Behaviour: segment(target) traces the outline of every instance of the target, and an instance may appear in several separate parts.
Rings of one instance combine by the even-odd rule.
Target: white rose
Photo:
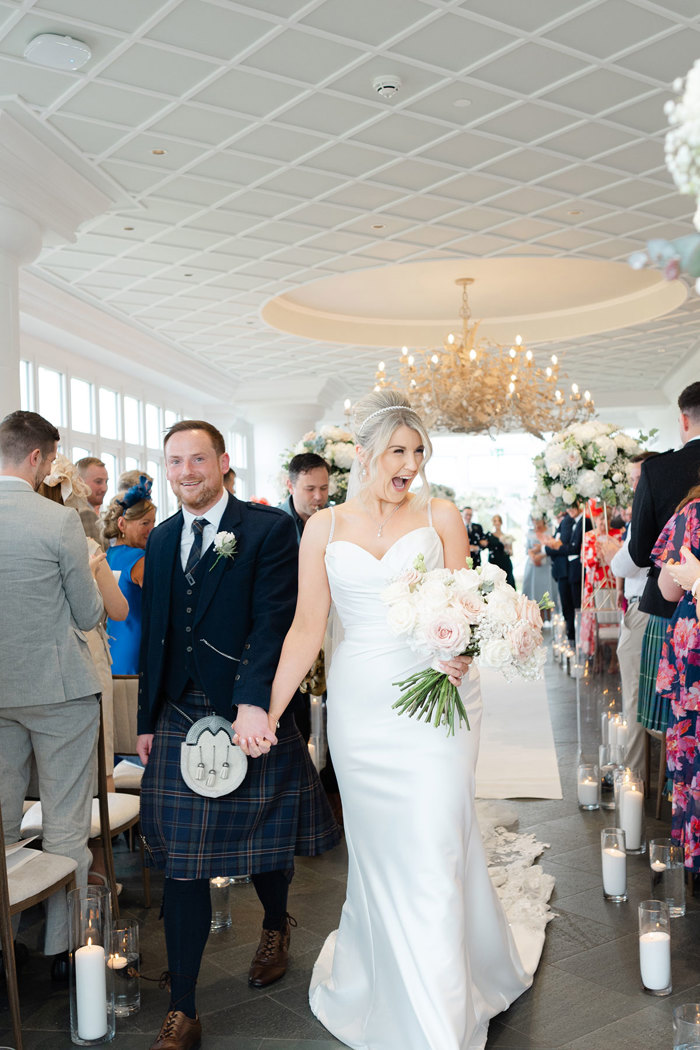
[[[504,667],[511,663],[512,657],[511,647],[506,639],[492,639],[484,644],[480,651],[480,662],[485,666],[499,669]]]
[[[471,633],[464,616],[456,610],[450,609],[423,625],[423,638],[432,652],[441,657],[448,658],[462,654],[466,649],[470,639]]]
[[[442,611],[449,605],[451,597],[451,589],[446,585],[446,581],[428,578],[423,581],[416,595],[418,604],[419,614],[422,622],[433,617],[438,613]]]
[[[518,611],[516,603],[511,595],[510,590],[505,590],[496,589],[490,596],[487,603],[487,614],[489,619],[494,621],[499,624],[513,624],[517,619],[518,615]]]
[[[329,479],[329,497],[333,497],[338,493],[339,489],[338,483],[334,474],[330,474]]]
[[[406,599],[392,603],[387,612],[387,620],[390,630],[396,635],[411,634],[415,628],[417,619],[415,603],[410,599]]]
[[[582,459],[579,449],[573,448],[566,451],[566,466],[571,469],[578,469],[582,464]]]
[[[578,480],[578,488],[581,495],[585,498],[590,498],[598,495],[601,490],[601,479],[599,474],[591,470],[585,470],[580,473]]]
[[[605,435],[601,435],[595,440],[600,453],[605,459],[609,463],[613,461],[617,454],[617,447],[615,442]]]
[[[563,493],[564,489],[563,485],[559,482],[555,482],[550,489],[550,493],[552,497],[556,499],[561,497]]]
[[[568,506],[574,503],[576,499],[576,493],[573,489],[569,488],[565,488],[563,492],[562,497],[564,501]]]
[[[338,442],[332,448],[333,462],[342,470],[349,470],[351,467],[356,455],[354,446],[350,444]]]
[[[480,579],[480,574],[474,569],[465,569],[455,571],[453,578],[454,593],[456,597],[461,597],[467,594],[471,594],[478,591]]]
[[[480,576],[481,582],[493,583],[495,585],[505,583],[506,579],[506,573],[499,567],[489,562],[487,562],[480,567]]]
[[[624,480],[623,475],[619,472],[615,472],[612,476],[612,481],[614,484],[618,484]]]
[[[602,476],[606,475],[608,471],[609,467],[607,461],[603,461],[596,464],[594,468],[595,472]]]
[[[411,594],[408,582],[403,579],[398,579],[389,584],[383,591],[381,597],[384,603],[390,605],[396,602],[407,599]]]

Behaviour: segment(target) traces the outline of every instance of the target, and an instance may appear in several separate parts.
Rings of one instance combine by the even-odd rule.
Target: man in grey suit
[[[87,847],[90,823],[99,721],[99,682],[83,632],[96,626],[103,612],[102,601],[91,573],[85,536],[76,512],[39,495],[37,490],[55,458],[59,434],[55,427],[36,412],[16,411],[0,422],[0,625],[0,790],[6,843],[18,841],[23,806],[34,755],[43,815],[43,849],[77,860],[77,885],[86,884],[91,855]],[[69,946],[65,895],[59,894],[48,903],[45,942],[46,955],[62,954]],[[59,966],[52,971],[62,977]]]

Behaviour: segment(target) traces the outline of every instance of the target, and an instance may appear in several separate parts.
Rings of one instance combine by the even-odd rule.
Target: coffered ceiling
[[[378,282],[385,264],[514,256],[621,261],[652,237],[676,237],[692,231],[692,202],[677,193],[663,164],[664,105],[674,78],[685,73],[700,54],[699,0],[251,0],[0,0],[0,96],[15,96],[131,197],[134,204],[84,227],[74,244],[45,249],[32,272],[238,380],[336,376],[352,397],[369,388],[378,356],[392,360],[392,350],[314,342],[271,329],[260,316],[268,300],[320,279],[375,267]],[[569,374],[613,402],[622,390],[654,391],[698,346],[700,302],[692,293],[684,304],[666,316],[614,332],[554,344]],[[80,72],[61,72],[30,65],[22,56],[27,42],[42,31],[71,35],[89,43],[93,58]],[[383,73],[400,77],[401,88],[390,100],[375,93],[372,80]]]

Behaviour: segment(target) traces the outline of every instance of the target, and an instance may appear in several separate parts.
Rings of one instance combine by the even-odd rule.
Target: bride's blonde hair
[[[422,483],[421,487],[413,496],[419,507],[427,502],[430,492],[424,469],[432,454],[432,445],[426,429],[420,417],[410,405],[405,395],[393,390],[386,389],[369,393],[354,405],[352,416],[354,442],[366,452],[365,474],[358,457],[354,460],[349,487],[348,497],[358,494],[364,487],[376,478],[378,458],[390,447],[392,437],[397,428],[404,425],[418,433],[424,447],[424,457],[418,471]]]

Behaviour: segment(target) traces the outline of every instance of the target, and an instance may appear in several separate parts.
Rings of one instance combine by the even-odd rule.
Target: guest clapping
[[[119,574],[119,586],[129,605],[129,616],[120,624],[108,618],[107,628],[110,639],[114,674],[133,675],[138,674],[138,663],[141,634],[141,593],[144,571],[144,553],[148,538],[155,525],[156,509],[151,500],[151,482],[142,474],[141,480],[120,497],[114,499],[105,513],[103,532],[106,540],[114,539],[115,543],[107,551],[107,559],[112,571]]]

